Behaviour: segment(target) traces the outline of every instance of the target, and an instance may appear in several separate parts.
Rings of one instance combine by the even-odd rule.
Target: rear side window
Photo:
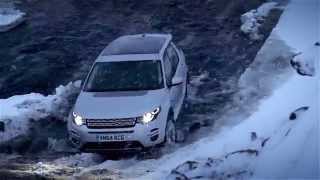
[[[173,73],[172,64],[169,58],[167,51],[165,51],[164,56],[164,68],[166,79],[167,84],[170,84],[173,76],[174,75]]]
[[[173,43],[170,43],[167,49],[167,53],[171,62],[173,73],[173,74],[175,73],[178,66],[179,60],[178,54],[177,53],[175,49],[172,44]]]

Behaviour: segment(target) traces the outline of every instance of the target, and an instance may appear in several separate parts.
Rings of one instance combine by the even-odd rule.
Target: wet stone
[[[5,123],[1,121],[0,122],[0,132],[4,132],[5,130]]]

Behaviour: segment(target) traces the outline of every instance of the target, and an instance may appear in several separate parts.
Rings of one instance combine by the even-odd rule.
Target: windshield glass
[[[163,81],[161,68],[161,64],[159,60],[146,60],[144,61],[131,61],[109,62],[99,62],[95,64],[91,73],[90,74],[84,89],[84,91],[94,92],[117,91],[143,90],[148,90],[159,89],[163,87]]]

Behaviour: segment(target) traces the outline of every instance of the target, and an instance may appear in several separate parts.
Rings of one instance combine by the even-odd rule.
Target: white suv
[[[104,49],[95,62],[91,70],[83,84],[81,92],[77,99],[73,109],[69,116],[68,125],[69,138],[74,145],[82,150],[91,152],[111,150],[115,151],[130,150],[140,150],[146,147],[152,147],[159,144],[166,143],[173,143],[176,139],[176,134],[175,123],[183,104],[186,93],[187,83],[187,67],[184,54],[180,49],[176,47],[172,41],[172,36],[167,34],[141,34],[133,35],[123,36],[113,41]]]

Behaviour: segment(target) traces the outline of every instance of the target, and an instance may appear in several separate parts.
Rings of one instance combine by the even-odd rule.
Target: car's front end
[[[108,98],[106,98],[106,103],[102,104],[109,104],[103,107],[108,111],[116,112],[119,114],[111,113],[88,113],[84,113],[83,108],[76,105],[74,110],[70,113],[68,122],[69,136],[70,140],[75,146],[84,151],[89,151],[93,152],[100,151],[108,151],[106,150],[115,151],[140,150],[147,147],[151,147],[161,143],[164,141],[165,130],[167,114],[167,110],[163,107],[165,102],[158,101],[157,105],[152,105],[148,103],[151,107],[143,106],[139,107],[139,103],[135,104],[126,103],[127,105],[118,106],[118,103],[114,103],[108,102]],[[137,97],[141,99],[137,101],[143,103],[143,99],[152,96],[151,94],[158,94],[162,92],[150,92],[146,92],[145,97]],[[87,107],[88,112],[94,108],[93,112],[97,112],[104,108]],[[91,96],[94,98],[94,93],[86,96]],[[131,106],[131,109],[126,107]],[[120,99],[124,97],[117,97]],[[156,90],[159,91],[165,91],[163,90]]]
[[[112,62],[96,63],[93,69],[89,75],[72,111],[69,116],[68,124],[69,138],[74,145],[84,151],[96,152],[99,151],[125,151],[140,150],[144,148],[154,146],[163,142],[165,138],[165,130],[170,100],[167,90],[164,86],[161,64],[159,60],[148,60],[145,61]]]

